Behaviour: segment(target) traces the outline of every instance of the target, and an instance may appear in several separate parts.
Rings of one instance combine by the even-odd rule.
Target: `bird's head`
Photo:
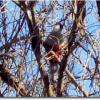
[[[63,29],[63,25],[60,23],[56,23],[54,26],[53,30],[56,32],[61,31]]]

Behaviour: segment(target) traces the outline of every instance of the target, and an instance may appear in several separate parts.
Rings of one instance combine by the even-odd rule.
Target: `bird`
[[[62,50],[63,50],[67,47],[66,42],[66,40],[64,38],[63,33],[62,35],[63,24],[59,22],[57,22],[54,26],[52,31],[43,42],[43,47],[44,45],[45,50],[47,53],[47,59],[49,60],[51,67],[50,66],[52,73],[55,73],[58,69],[58,67],[57,67],[60,62],[61,62],[62,54]]]

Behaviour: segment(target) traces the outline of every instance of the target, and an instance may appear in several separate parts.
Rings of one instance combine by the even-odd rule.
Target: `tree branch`
[[[29,32],[31,36],[35,35],[37,37],[32,37],[31,39],[31,43],[33,51],[35,55],[37,62],[39,66],[39,70],[44,83],[44,87],[45,93],[44,94],[45,96],[49,96],[49,81],[48,76],[45,72],[43,67],[41,67],[42,65],[40,60],[41,60],[40,44],[39,27],[38,29],[35,19],[35,14],[34,9],[35,11],[34,7],[34,3],[36,2],[32,1],[28,1],[30,2],[26,5],[27,6],[22,8],[22,9],[25,14],[27,23],[29,30]],[[19,0],[20,3],[17,2],[19,1],[15,2],[17,1],[13,1],[20,7],[25,6],[25,1],[23,1],[23,2],[22,4]]]
[[[75,79],[75,78],[72,73],[67,69],[69,68],[66,68],[66,71],[65,71],[68,76],[69,77],[76,87],[77,88],[83,93],[84,97],[88,97],[88,93],[87,92],[83,90],[83,88],[79,85],[78,84]]]
[[[20,83],[18,79],[19,78],[17,78],[9,72],[9,68],[8,70],[6,66],[6,68],[2,65],[0,63],[0,76],[3,81],[12,87],[14,87],[14,88],[20,95],[26,97],[24,96],[29,96],[27,95],[28,93],[28,92],[25,88],[24,86],[20,85]]]
[[[80,2],[82,1],[77,1],[77,14],[75,15],[75,19],[73,23],[72,29],[68,39],[69,44],[68,42],[68,52],[63,58],[61,62],[59,72],[58,74],[59,78],[58,76],[57,90],[57,96],[60,96],[58,97],[62,96],[61,88],[62,84],[63,72],[65,71],[66,65],[67,62],[70,55],[77,46],[77,44],[75,44],[75,42],[76,34],[75,34],[77,29],[77,25],[78,27],[77,23],[78,25],[77,21],[81,21],[80,18],[82,18],[82,14],[83,10],[82,10],[85,4],[85,1]],[[74,43],[74,47],[73,45]],[[81,12],[78,12],[79,11]]]

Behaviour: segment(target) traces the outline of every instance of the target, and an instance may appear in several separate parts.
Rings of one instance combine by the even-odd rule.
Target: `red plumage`
[[[56,63],[58,60],[59,59],[61,58],[63,50],[66,49],[67,45],[62,43],[63,44],[58,45],[54,45],[50,51],[48,52],[47,56],[50,62]]]

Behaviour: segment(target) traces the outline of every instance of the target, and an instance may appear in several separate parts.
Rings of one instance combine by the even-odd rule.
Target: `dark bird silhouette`
[[[43,45],[47,53],[47,57],[50,63],[51,67],[51,71],[54,73],[57,71],[58,67],[57,67],[60,61],[61,61],[62,53],[62,49],[65,49],[66,47],[66,41],[63,36],[63,34],[61,34],[63,27],[64,26],[60,23],[56,23],[54,26],[53,31],[51,32],[43,43]]]

